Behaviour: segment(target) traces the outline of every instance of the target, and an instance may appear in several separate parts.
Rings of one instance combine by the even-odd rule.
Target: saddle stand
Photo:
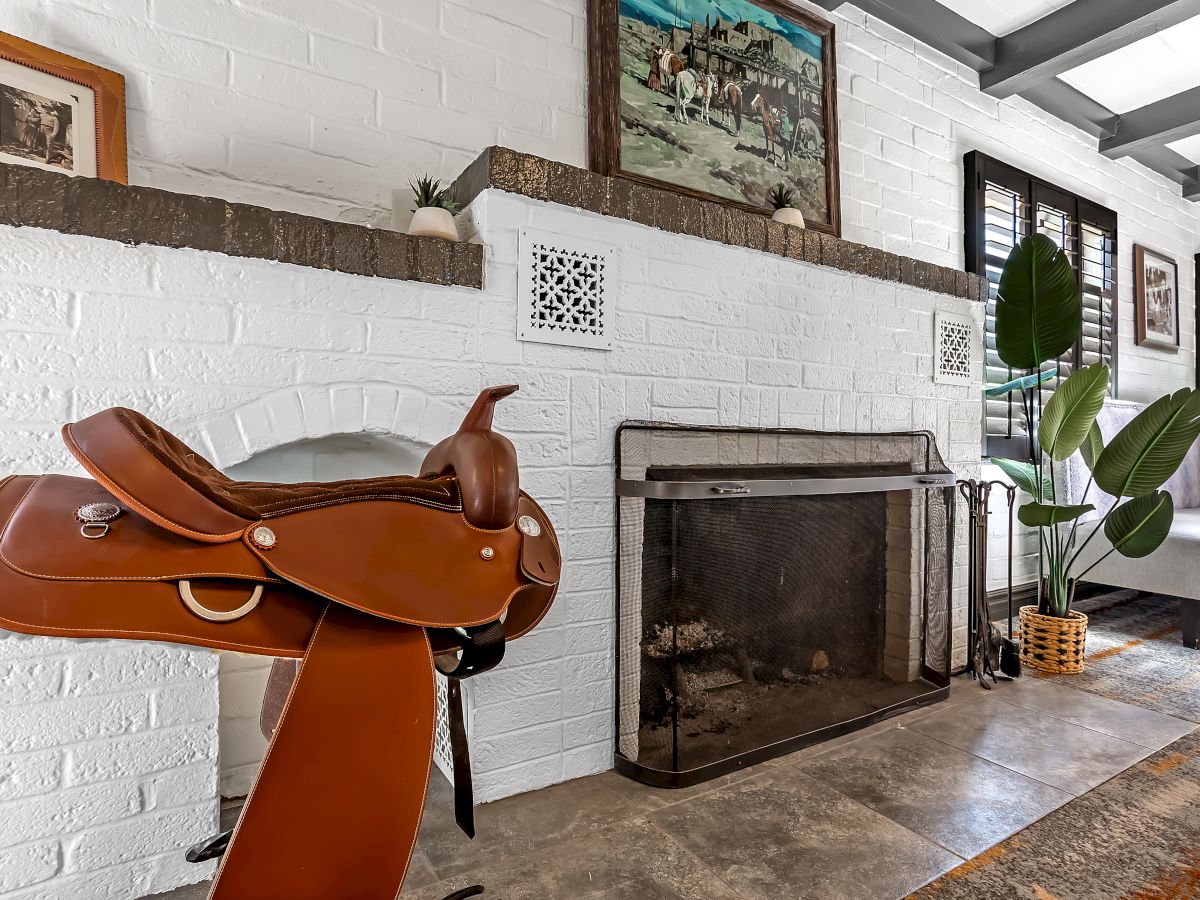
[[[262,768],[226,848],[218,838],[193,856],[223,856],[209,900],[330,900],[393,900],[403,882],[422,813],[434,739],[435,666],[457,680],[498,664],[506,642],[528,633],[544,617],[556,593],[562,557],[551,523],[537,503],[520,490],[514,447],[491,428],[494,404],[517,389],[508,385],[482,391],[459,430],[430,450],[419,477],[400,476],[324,483],[284,484],[233,481],[172,435],[133,410],[109,409],[62,429],[65,443],[93,479],[54,475],[7,477],[0,484],[0,627],[37,635],[155,640],[279,657],[263,717],[271,741]],[[456,813],[470,831],[470,795],[460,791]],[[461,787],[470,765],[455,761]],[[454,739],[465,760],[465,734]]]

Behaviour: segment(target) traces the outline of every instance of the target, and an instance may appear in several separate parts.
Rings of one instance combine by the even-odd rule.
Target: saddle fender
[[[41,636],[155,640],[297,660],[295,673],[269,695],[271,744],[211,891],[210,900],[325,900],[332,896],[393,900],[402,884],[421,816],[434,735],[434,656],[463,649],[458,666],[438,666],[456,679],[498,663],[505,642],[528,633],[547,612],[557,592],[562,556],[551,522],[536,501],[520,491],[514,445],[491,429],[494,404],[517,388],[505,385],[482,392],[458,431],[429,451],[421,477],[399,476],[323,483],[283,484],[234,481],[169,432],[131,409],[109,409],[63,428],[64,441],[93,479],[56,475],[0,478],[0,627]],[[454,770],[470,783],[461,727]],[[470,794],[456,797],[456,813],[470,833]]]

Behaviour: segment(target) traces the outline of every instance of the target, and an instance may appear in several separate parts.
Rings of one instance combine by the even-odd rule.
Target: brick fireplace
[[[628,422],[618,432],[617,768],[631,777],[657,786],[686,787],[948,696],[953,555],[954,474],[945,467],[929,433],[836,433],[778,428],[712,427]]]
[[[940,314],[980,321],[966,276],[835,239],[767,230],[751,233],[731,219],[709,222],[689,208],[680,219],[650,196],[650,211],[611,208],[612,190],[581,171],[516,154],[491,152],[460,224],[477,249],[461,258],[376,235],[373,262],[323,254],[322,229],[350,248],[358,233],[289,214],[278,222],[283,241],[266,260],[214,233],[196,250],[178,233],[139,218],[139,241],[168,235],[174,246],[128,245],[130,232],[62,233],[64,217],[77,232],[82,220],[53,212],[63,193],[20,190],[8,196],[36,198],[35,214],[10,205],[0,226],[0,251],[23,264],[0,273],[0,284],[14,328],[0,329],[0,368],[24,380],[5,434],[5,471],[71,470],[57,437],[58,424],[115,404],[140,408],[226,467],[308,438],[368,433],[423,448],[452,428],[469,399],[486,383],[519,382],[523,388],[498,411],[497,425],[517,444],[525,487],[543,502],[565,544],[561,597],[547,620],[511,650],[503,666],[470,685],[469,702],[477,798],[486,801],[609,769],[617,736],[614,694],[615,614],[614,439],[620,423],[633,419],[730,427],[859,432],[930,431],[949,468],[964,478],[978,473],[980,401],[976,388],[935,382],[935,322]],[[136,835],[138,821],[156,835],[133,858],[106,863],[105,879],[152,871],[148,883],[161,889],[204,872],[181,871],[177,849],[196,837],[189,818],[215,816],[216,795],[177,786],[216,785],[215,710],[187,726],[208,736],[202,752],[164,773],[151,749],[180,716],[166,690],[154,692],[154,713],[73,733],[74,750],[105,755],[117,743],[149,748],[105,784],[152,800],[152,805],[102,807],[62,844],[74,848],[113,829]],[[518,338],[523,229],[602,246],[612,262],[605,301],[611,350]],[[70,800],[88,787],[69,769],[9,800],[0,795],[0,813]],[[0,640],[0,666],[60,667],[73,645]],[[30,723],[64,717],[87,705],[60,686],[24,699]],[[147,648],[138,647],[128,666],[88,682],[94,696],[121,699]],[[67,851],[59,874],[25,867],[27,878],[90,879],[86,862]],[[54,756],[66,744],[35,729],[12,753]],[[212,697],[217,667],[192,670],[179,691]],[[26,830],[12,838],[52,859],[58,832]],[[893,647],[909,639],[901,615],[883,610]],[[889,539],[884,578],[892,584],[905,545]],[[889,508],[890,531],[904,531],[904,511]],[[458,265],[480,267],[481,279],[453,276]],[[727,240],[697,235],[708,223]],[[954,628],[954,651],[961,659],[963,632]]]

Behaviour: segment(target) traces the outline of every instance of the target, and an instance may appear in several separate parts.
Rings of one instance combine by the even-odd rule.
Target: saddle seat
[[[105,410],[63,428],[63,439],[74,456],[102,486],[140,514],[164,528],[199,542],[222,543],[239,539],[248,526],[262,520],[335,504],[375,500],[404,501],[442,509],[461,509],[469,522],[481,529],[500,529],[512,524],[518,503],[519,487],[515,453],[509,440],[490,430],[494,403],[517,389],[512,385],[484,390],[457,433],[438,444],[427,457],[419,477],[401,475],[327,482],[277,483],[232,480],[172,434],[135,410],[120,407]]]

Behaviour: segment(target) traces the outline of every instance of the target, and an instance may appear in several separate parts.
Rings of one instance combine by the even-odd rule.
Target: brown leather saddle
[[[422,812],[434,737],[435,665],[457,680],[499,663],[505,641],[527,634],[547,612],[556,593],[562,556],[551,523],[537,503],[520,491],[514,447],[491,427],[494,404],[517,386],[483,390],[458,431],[430,450],[419,477],[400,476],[324,483],[279,484],[232,481],[175,437],[133,410],[110,409],[63,428],[65,444],[94,479],[54,475],[7,477],[0,484],[0,628],[41,635],[158,640],[300,660],[296,676],[284,672],[285,700],[264,717],[272,738],[259,776],[229,842],[209,898],[217,900],[394,899],[403,881]]]

